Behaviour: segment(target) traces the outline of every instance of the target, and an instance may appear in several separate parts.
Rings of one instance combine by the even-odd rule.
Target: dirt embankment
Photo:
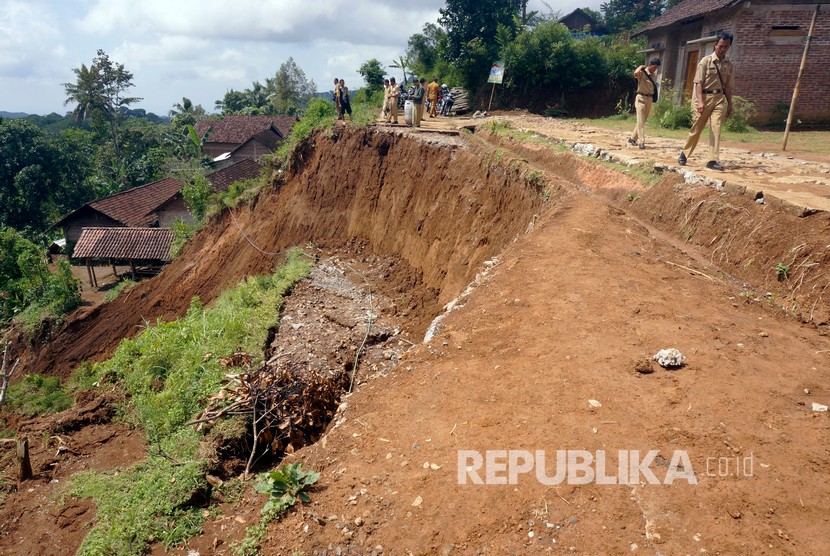
[[[560,176],[589,195],[597,195],[635,216],[654,233],[663,232],[662,238],[685,250],[701,264],[727,279],[734,279],[746,288],[746,299],[763,299],[802,321],[811,323],[826,331],[830,324],[830,213],[819,212],[800,217],[775,199],[768,199],[761,203],[740,188],[716,189],[705,184],[686,184],[680,175],[669,173],[658,185],[644,189],[640,182],[615,170],[590,163],[573,154],[558,152],[529,143],[521,143],[481,132],[490,142],[524,157],[547,172]]]
[[[111,303],[78,310],[49,340],[28,347],[18,338],[17,350],[24,372],[67,376],[81,361],[102,359],[111,354],[122,338],[136,334],[146,321],[175,318],[185,311],[194,295],[208,303],[245,276],[270,272],[276,262],[272,253],[309,242],[325,247],[359,245],[377,254],[397,257],[387,279],[400,312],[412,320],[411,331],[421,334],[435,314],[470,282],[483,262],[523,231],[541,206],[543,200],[518,167],[481,166],[482,154],[473,146],[450,142],[413,141],[396,134],[346,128],[327,136],[320,135],[300,148],[285,179],[276,179],[252,206],[245,206],[214,219],[188,245],[180,257],[155,278],[143,283]]]
[[[736,275],[758,289],[779,285],[784,292],[821,291],[826,214],[794,220],[737,193],[681,185],[671,177],[648,190],[626,177],[574,156],[523,145],[494,144],[501,138],[434,142],[378,131],[348,130],[303,146],[288,177],[261,195],[256,203],[212,222],[162,275],[87,319],[79,318],[49,347],[53,369],[66,369],[86,357],[103,355],[145,318],[182,312],[193,294],[207,301],[244,275],[268,271],[275,260],[256,251],[238,229],[265,252],[311,241],[322,247],[350,246],[393,258],[378,283],[418,335],[433,315],[469,283],[486,260],[500,254],[487,279],[445,320],[437,336],[400,356],[401,364],[356,391],[322,440],[288,457],[322,473],[311,502],[269,526],[265,554],[319,553],[368,554],[658,553],[799,554],[828,552],[827,474],[829,467],[827,412],[813,411],[810,404],[830,401],[829,344],[823,328],[799,323],[762,303],[743,302]],[[635,483],[544,484],[533,469],[507,485],[506,454],[480,475],[492,474],[500,484],[458,484],[466,469],[458,451],[519,450],[524,454],[548,453],[546,476],[552,475],[559,449],[607,454],[606,474],[631,471]],[[206,523],[206,535],[175,551],[223,554],[258,518],[264,498],[249,491],[246,500]],[[663,347],[676,347],[689,358],[681,370],[640,373],[652,353]],[[663,484],[675,455],[682,451],[700,482]],[[633,451],[659,453],[647,467],[660,481],[645,481],[623,465]],[[770,262],[779,260],[793,270],[782,280],[768,275]],[[812,259],[782,259],[794,240],[800,257],[813,252]],[[77,344],[87,351],[63,360],[55,355]],[[812,315],[819,315],[827,300],[815,297]]]

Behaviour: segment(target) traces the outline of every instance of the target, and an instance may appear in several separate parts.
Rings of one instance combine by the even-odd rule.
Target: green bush
[[[50,413],[59,412],[72,406],[74,402],[61,385],[61,380],[59,376],[47,377],[38,374],[24,375],[22,380],[10,385],[7,395],[7,402],[10,409],[22,415],[29,417]]]
[[[206,498],[208,487],[205,479],[208,463],[203,438],[187,421],[199,412],[208,397],[217,392],[225,374],[217,359],[239,349],[251,353],[261,353],[270,328],[276,325],[284,297],[298,280],[308,273],[311,263],[298,249],[289,253],[285,264],[272,275],[248,278],[233,289],[222,294],[209,310],[195,296],[186,315],[176,321],[148,326],[134,339],[123,340],[110,360],[79,370],[72,380],[77,384],[89,384],[94,375],[98,382],[117,380],[126,392],[128,401],[123,410],[124,420],[143,427],[148,441],[149,458],[129,469],[102,473],[84,473],[74,477],[68,491],[70,495],[93,498],[97,509],[96,523],[78,550],[79,555],[145,554],[150,543],[159,541],[166,547],[174,546],[199,532],[203,519],[203,509],[194,506],[194,501]]]
[[[691,106],[688,104],[684,104],[680,106],[671,106],[659,119],[660,127],[670,129],[675,129],[690,128],[692,124],[692,117]]]
[[[749,121],[757,114],[754,104],[740,96],[733,95],[733,115],[724,122],[723,127],[726,131],[742,133],[752,131],[754,129],[749,125]]]
[[[114,300],[123,292],[128,291],[138,284],[138,282],[125,277],[120,280],[118,284],[108,292],[105,298],[105,302],[110,302]]]
[[[0,232],[0,289],[3,293],[0,297],[0,323],[5,322],[17,315],[30,328],[36,327],[40,320],[48,316],[59,317],[78,306],[81,301],[80,281],[73,276],[68,262],[64,260],[58,261],[55,274],[50,272],[46,263],[44,251],[11,228],[2,228]]]
[[[274,156],[276,160],[283,162],[287,159],[289,155],[299,143],[308,138],[315,129],[330,127],[334,125],[337,115],[335,105],[329,100],[318,98],[314,98],[309,103],[302,118],[294,124],[288,137],[281,144]]]
[[[200,229],[200,225],[193,223],[189,223],[181,219],[176,219],[173,224],[172,229],[174,234],[174,238],[170,248],[170,256],[174,259],[178,257],[186,242]]]
[[[665,114],[674,108],[673,101],[675,97],[676,93],[675,89],[671,87],[671,80],[665,79],[660,83],[658,102],[653,104],[651,116],[655,118],[659,122]]]

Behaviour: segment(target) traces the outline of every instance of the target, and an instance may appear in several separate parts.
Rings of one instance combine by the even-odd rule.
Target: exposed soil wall
[[[719,192],[707,187],[687,185],[675,178],[666,180],[642,194],[632,205],[633,210],[643,218],[702,250],[713,265],[744,282],[762,297],[769,293],[768,299],[792,315],[825,329],[830,323],[830,274],[827,269],[830,262],[830,217],[825,212],[802,218],[774,203],[761,205],[747,195]]]
[[[271,253],[311,242],[320,246],[351,246],[356,254],[364,249],[380,255],[396,255],[385,286],[398,304],[398,310],[411,321],[411,330],[421,334],[435,314],[471,281],[483,261],[493,256],[524,230],[544,201],[515,164],[481,164],[484,154],[474,146],[420,140],[382,131],[346,129],[316,137],[299,148],[285,177],[275,179],[252,205],[224,211],[191,240],[178,259],[164,269],[159,276],[140,285],[111,303],[77,310],[51,339],[29,346],[19,337],[16,348],[25,372],[67,376],[81,361],[107,358],[122,339],[138,332],[146,321],[174,318],[184,313],[194,295],[208,303],[245,276],[270,272],[278,260]]]
[[[830,215],[822,212],[801,218],[773,198],[760,205],[740,188],[727,187],[723,192],[707,186],[687,184],[678,174],[670,173],[657,185],[646,188],[636,179],[568,152],[560,153],[532,143],[520,143],[490,133],[476,133],[493,144],[507,149],[592,194],[599,194],[637,217],[643,222],[695,248],[696,252],[711,265],[744,283],[747,288],[747,299],[759,298],[779,306],[791,315],[825,329],[830,325],[830,274],[827,270],[830,259]],[[629,193],[635,200],[629,203]]]

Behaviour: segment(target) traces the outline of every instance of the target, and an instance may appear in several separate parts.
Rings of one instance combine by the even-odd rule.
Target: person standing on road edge
[[[386,119],[386,123],[398,124],[398,105],[400,90],[397,86],[395,77],[391,77],[387,102],[388,106],[388,114]]]
[[[438,82],[437,78],[434,78],[427,88],[427,97],[430,103],[429,117],[433,118],[437,116],[436,115],[438,101],[440,90],[440,86]]]
[[[341,114],[340,119],[343,119],[345,122],[345,114],[348,113],[350,121],[353,121],[352,116],[352,109],[350,103],[350,94],[348,88],[346,87],[344,79],[340,79],[339,84],[339,103],[341,110]]]
[[[717,40],[713,53],[702,58],[697,67],[694,81],[693,102],[693,123],[685,145],[678,158],[678,164],[684,165],[695,149],[703,129],[709,120],[710,122],[709,160],[706,164],[706,169],[723,170],[719,162],[719,155],[721,124],[733,114],[732,98],[734,83],[734,70],[732,61],[725,57],[733,42],[733,34],[723,31],[717,35]]]
[[[384,93],[384,99],[382,107],[382,118],[385,120],[388,116],[388,103],[390,88],[390,83],[388,78],[384,78],[383,83],[384,83],[383,87]]]
[[[425,79],[423,78],[419,81],[415,80],[415,88],[412,97],[413,105],[413,127],[420,127],[421,120],[423,112],[423,103],[425,91],[423,85]]]
[[[337,118],[338,120],[342,118],[342,112],[340,104],[339,93],[339,79],[335,77],[334,80],[334,86],[332,99],[335,105],[337,113]]]
[[[637,122],[628,143],[635,146],[639,143],[639,149],[645,149],[644,141],[645,137],[644,131],[646,122],[650,113],[653,104],[657,99],[657,87],[656,83],[657,71],[661,64],[660,59],[654,58],[649,61],[648,65],[641,65],[635,70],[634,75],[637,81],[637,89],[635,103]]]

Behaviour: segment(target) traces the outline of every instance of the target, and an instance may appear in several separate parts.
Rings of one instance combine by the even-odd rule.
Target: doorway
[[[694,79],[699,59],[699,50],[695,50],[687,53],[686,77],[684,84],[684,101],[688,101],[691,97],[693,93]]]

